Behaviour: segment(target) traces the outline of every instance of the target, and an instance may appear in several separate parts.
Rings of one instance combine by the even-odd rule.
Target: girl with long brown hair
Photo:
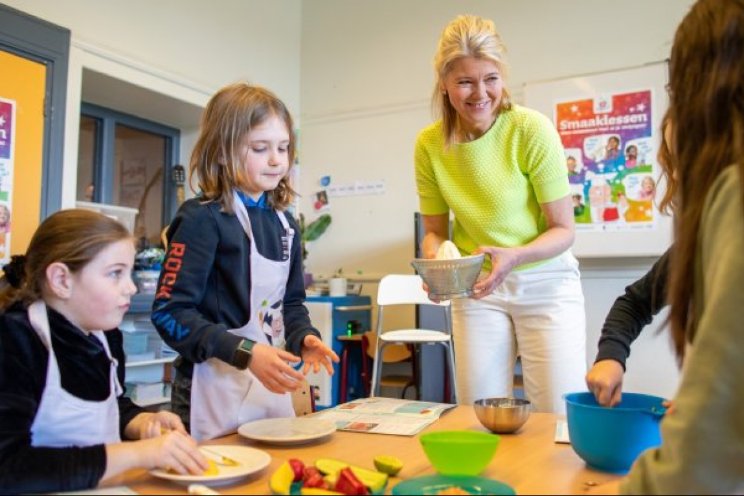
[[[674,400],[674,411],[662,420],[662,445],[641,455],[620,487],[620,492],[630,494],[740,494],[744,492],[744,344],[744,326],[741,315],[744,302],[744,125],[744,0],[698,0],[677,29],[670,59],[669,160],[662,164],[671,190],[665,201],[673,205],[675,216],[675,242],[670,261],[668,297],[671,305],[670,324],[677,354],[683,364],[682,380]],[[603,487],[596,490],[601,494],[611,488]]]
[[[202,473],[207,467],[207,461],[187,434],[178,417],[170,412],[147,413],[123,396],[124,358],[121,333],[117,328],[129,306],[130,296],[136,292],[130,276],[135,256],[133,238],[124,226],[101,214],[85,210],[65,210],[53,214],[42,223],[33,236],[25,256],[16,256],[4,268],[0,301],[3,312],[0,316],[0,493],[16,493],[65,491],[95,487],[101,481],[132,468],[171,468],[180,473]],[[161,435],[161,428],[169,430],[169,434]],[[139,441],[121,443],[122,438]]]
[[[305,377],[288,364],[304,361],[304,371],[326,369],[330,375],[337,355],[321,341],[319,332],[311,324],[305,302],[299,227],[286,210],[294,195],[287,176],[294,162],[295,138],[291,116],[283,102],[267,89],[239,82],[220,89],[210,100],[204,112],[199,135],[191,159],[189,176],[197,178],[200,196],[184,202],[167,232],[169,246],[153,308],[152,320],[164,340],[179,353],[171,405],[197,439],[209,439],[234,431],[243,423],[261,418],[294,416],[290,394]],[[273,321],[284,325],[263,325]]]

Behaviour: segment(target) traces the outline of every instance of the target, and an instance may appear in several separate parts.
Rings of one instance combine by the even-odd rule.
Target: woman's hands
[[[506,248],[491,246],[481,246],[476,249],[473,254],[483,253],[490,258],[492,267],[490,274],[486,277],[476,282],[473,287],[474,293],[471,298],[479,299],[491,294],[495,288],[501,284],[509,273],[519,264],[519,258],[517,249],[513,248]]]
[[[329,375],[333,375],[333,367],[332,362],[339,363],[339,358],[336,353],[325,345],[317,336],[310,334],[305,337],[303,341],[303,346],[301,354],[304,362],[303,370],[303,374],[307,374],[311,368],[314,373],[319,373],[321,364],[325,368]]]
[[[304,379],[303,375],[291,367],[287,362],[298,363],[301,359],[297,356],[283,350],[278,349],[268,345],[258,343],[253,346],[251,362],[248,368],[269,391],[279,394],[295,391]]]
[[[586,381],[588,389],[593,393],[599,405],[612,407],[620,403],[622,392],[622,385],[624,373],[624,368],[618,361],[611,359],[597,361],[586,376]]]

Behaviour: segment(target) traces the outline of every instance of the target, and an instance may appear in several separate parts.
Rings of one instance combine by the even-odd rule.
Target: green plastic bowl
[[[472,476],[479,475],[487,466],[491,460],[501,439],[498,435],[476,431],[437,431],[423,434],[419,438],[426,456],[437,472],[443,475],[453,475]]]

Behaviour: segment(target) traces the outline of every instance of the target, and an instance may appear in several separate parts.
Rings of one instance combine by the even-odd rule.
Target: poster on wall
[[[15,129],[15,117],[16,101],[0,98],[0,265],[8,262],[10,258],[11,226],[11,211],[13,184]]]
[[[671,240],[671,219],[658,210],[658,202],[663,195],[663,185],[659,181],[662,171],[656,159],[660,142],[660,123],[667,106],[667,98],[664,89],[666,81],[666,64],[659,63],[642,67],[525,85],[525,102],[527,106],[542,112],[553,121],[563,144],[577,234],[573,251],[579,257],[658,256],[666,250]]]
[[[626,93],[612,93],[592,98],[558,103],[555,109],[556,123],[564,148],[572,196],[577,231],[618,231],[638,229],[656,230],[658,218],[653,207],[659,173],[655,158],[656,151],[654,145],[658,140],[652,127],[652,91],[648,89]]]

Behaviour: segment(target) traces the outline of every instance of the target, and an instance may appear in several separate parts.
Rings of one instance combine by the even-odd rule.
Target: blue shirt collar
[[[237,193],[244,205],[248,208],[253,207],[257,207],[265,209],[270,209],[268,202],[266,193],[264,193],[260,196],[258,200],[254,200],[243,192],[238,189]]]

